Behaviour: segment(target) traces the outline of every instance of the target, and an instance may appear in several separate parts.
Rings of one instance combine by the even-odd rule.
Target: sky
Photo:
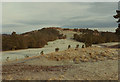
[[[18,33],[23,33],[28,31],[40,29],[44,27],[55,27],[74,28],[109,28],[109,29],[113,28],[117,28],[117,24],[115,19],[113,17],[116,13],[116,9],[118,9],[118,3],[116,2],[3,2],[2,5],[2,33],[11,33],[14,31]]]

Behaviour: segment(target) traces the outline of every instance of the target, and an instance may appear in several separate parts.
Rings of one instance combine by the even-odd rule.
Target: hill
[[[3,51],[10,50],[27,49],[28,48],[40,48],[45,46],[43,45],[46,45],[48,41],[53,41],[57,39],[60,39],[65,38],[64,35],[60,34],[58,30],[50,28],[44,28],[42,29],[33,31],[24,33],[22,34],[16,34],[16,32],[13,32],[13,33],[9,35],[5,34],[2,35],[2,49]]]

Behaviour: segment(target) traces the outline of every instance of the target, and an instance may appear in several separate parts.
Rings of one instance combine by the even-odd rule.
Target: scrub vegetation
[[[16,32],[13,32],[13,33],[9,35],[5,34],[2,35],[2,49],[3,51],[10,50],[24,49],[31,48],[39,48],[44,47],[45,44],[46,46],[48,41],[53,41],[60,38],[60,39],[65,38],[63,34],[60,34],[58,30],[50,28],[42,28],[44,29],[34,31],[28,32],[21,34],[16,34]]]

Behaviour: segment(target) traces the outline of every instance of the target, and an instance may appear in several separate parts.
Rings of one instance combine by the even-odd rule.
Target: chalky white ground
[[[40,55],[41,50],[42,51],[46,54],[50,53],[55,52],[55,48],[57,48],[57,46],[60,50],[61,51],[66,50],[68,47],[68,45],[71,45],[72,48],[75,48],[78,43],[80,45],[80,49],[81,47],[84,43],[75,41],[75,40],[70,39],[74,37],[72,36],[76,33],[79,34],[81,34],[76,32],[70,31],[59,31],[62,33],[68,36],[67,37],[66,39],[60,39],[53,41],[48,42],[48,45],[46,45],[42,48],[34,48],[21,50],[11,51],[5,51],[1,53],[3,54],[0,54],[0,57],[2,57],[2,62],[6,62],[6,59],[8,56],[10,61],[18,59],[22,59],[25,58],[26,55],[30,57],[32,56],[36,56]],[[113,42],[112,45],[114,45],[119,44],[117,42]],[[105,43],[104,45],[111,45],[111,43],[106,43],[108,44]],[[99,46],[98,44],[97,46]]]
[[[46,45],[42,48],[36,48],[21,50],[12,51],[8,51],[2,52],[1,56],[2,54],[1,58],[2,56],[2,61],[5,62],[7,57],[9,57],[9,60],[13,60],[25,58],[26,55],[30,57],[33,56],[41,55],[40,54],[41,50],[42,51],[46,54],[53,52],[55,52],[55,48],[57,48],[57,46],[60,50],[61,51],[66,50],[68,47],[68,45],[71,45],[72,48],[75,48],[78,43],[80,46],[80,47],[84,44],[79,42],[78,42],[71,39],[72,37],[73,39],[73,34],[77,32],[67,31],[62,32],[67,35],[67,39],[59,39],[54,41],[48,42],[48,45]]]

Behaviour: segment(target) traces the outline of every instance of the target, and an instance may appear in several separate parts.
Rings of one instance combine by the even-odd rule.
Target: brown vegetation
[[[72,49],[72,48],[63,52],[59,52],[55,53],[56,52],[49,54],[48,53],[46,58],[52,60],[60,61],[65,60],[71,60],[75,63],[78,64],[76,63],[85,62],[94,62],[106,60],[110,59],[111,60],[117,60],[118,58],[118,54],[116,50],[114,49],[109,50],[108,48],[103,48],[105,49],[102,48],[94,47],[91,47],[87,48],[79,48],[76,50]]]
[[[55,48],[55,52],[58,52],[59,50],[59,48]]]
[[[83,33],[79,35],[78,34],[74,34],[74,39],[81,42],[84,42],[86,46],[87,47],[91,46],[93,44],[103,43],[112,42],[119,42],[120,41],[118,35],[114,34],[116,33],[108,32],[99,32],[96,30],[92,31],[94,30],[84,29],[82,29],[79,31]]]
[[[68,49],[71,48],[71,45],[68,45]]]
[[[15,50],[20,49],[35,48],[40,48],[45,46],[43,45],[46,45],[48,41],[52,41],[60,38],[65,38],[65,36],[61,35],[60,35],[59,31],[55,30],[57,29],[48,28],[44,28],[42,29],[30,32],[28,32],[21,34],[16,34],[16,32],[14,32],[10,35],[3,34],[2,37],[2,49],[3,51],[8,50]]]

